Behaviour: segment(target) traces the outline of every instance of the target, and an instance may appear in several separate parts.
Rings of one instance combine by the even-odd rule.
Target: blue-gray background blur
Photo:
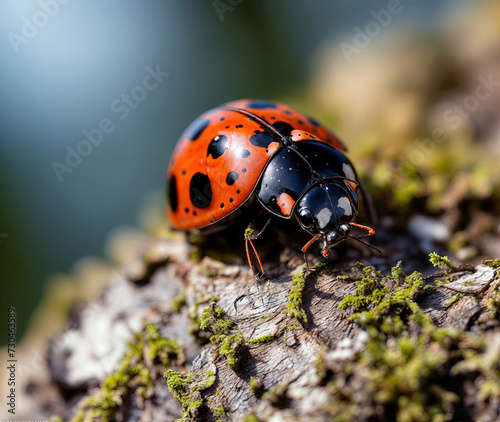
[[[104,238],[115,226],[135,223],[139,206],[149,191],[164,190],[168,159],[181,132],[200,113],[223,102],[246,97],[277,99],[305,90],[315,55],[324,46],[353,34],[353,28],[371,19],[370,11],[387,7],[387,0],[365,2],[348,0],[312,1],[283,0],[270,2],[250,0],[192,1],[131,0],[69,1],[54,7],[55,0],[29,1],[5,0],[0,3],[0,93],[0,274],[2,282],[2,316],[6,306],[16,306],[18,314],[18,338],[22,334],[33,310],[40,300],[47,277],[54,272],[66,272],[79,257],[103,255]],[[60,168],[59,180],[53,167],[53,161],[66,165],[67,146],[75,149],[84,136],[82,131],[96,129],[103,118],[110,118],[114,127],[81,163],[69,173]],[[412,3],[393,19],[403,25],[429,26],[449,10],[452,1],[420,0]],[[113,102],[142,83],[147,66],[170,74],[134,108],[116,113],[111,108]],[[39,13],[44,7],[52,14],[47,21]],[[31,37],[24,40],[13,35],[23,36],[23,28]],[[35,31],[30,25],[34,19],[41,25]]]

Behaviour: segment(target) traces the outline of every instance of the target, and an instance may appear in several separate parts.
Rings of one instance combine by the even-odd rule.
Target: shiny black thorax
[[[306,140],[282,146],[272,157],[262,175],[256,187],[256,195],[261,204],[270,212],[279,217],[288,219],[292,217],[298,208],[305,206],[320,213],[326,206],[332,208],[332,213],[336,213],[337,205],[343,205],[340,197],[348,197],[352,210],[351,219],[356,215],[358,208],[357,196],[352,186],[357,184],[357,176],[353,166],[345,155],[339,150],[327,144],[313,140]],[[343,214],[340,208],[337,216],[341,222]],[[294,206],[286,208],[285,199]]]

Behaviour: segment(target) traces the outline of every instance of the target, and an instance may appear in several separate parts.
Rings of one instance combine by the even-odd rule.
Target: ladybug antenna
[[[246,110],[234,107],[226,106],[222,107],[219,107],[222,109],[234,111],[245,115],[255,120],[263,125],[268,129],[277,135],[282,141],[286,140],[285,136],[276,129],[265,120],[262,118],[253,113]]]
[[[380,249],[363,240],[362,241],[359,237],[349,236],[349,239],[351,239],[355,240],[372,249],[373,249],[382,255],[385,255]]]
[[[363,229],[367,231],[368,232],[364,234],[359,236],[349,236],[349,238],[357,241],[370,248],[375,250],[382,255],[384,255],[382,251],[381,250],[365,241],[361,240],[361,238],[367,237],[371,236],[375,234],[375,230],[373,228],[363,225],[351,222],[349,225],[355,227]]]

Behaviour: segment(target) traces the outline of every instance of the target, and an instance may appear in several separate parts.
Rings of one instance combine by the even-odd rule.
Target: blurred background
[[[279,1],[220,0],[208,1],[80,1],[44,0],[28,2],[11,0],[0,2],[1,56],[0,155],[0,264],[2,316],[9,305],[17,308],[18,340],[25,331],[30,319],[37,320],[36,308],[48,288],[55,295],[77,295],[91,284],[87,272],[108,281],[114,265],[127,258],[119,253],[120,233],[141,237],[135,226],[147,231],[164,221],[165,178],[169,157],[182,130],[200,113],[219,104],[241,98],[261,98],[286,102],[328,123],[349,146],[351,155],[375,192],[391,191],[395,199],[378,206],[384,216],[383,206],[411,207],[413,197],[427,197],[424,213],[435,213],[453,206],[472,191],[487,202],[497,188],[489,182],[498,176],[500,92],[500,8],[496,1],[418,0],[355,2],[349,0]],[[486,244],[474,244],[463,223],[461,238],[448,238],[465,257],[498,253],[498,220],[488,215],[473,227],[488,234]],[[450,214],[446,226],[452,232],[464,217]],[[475,214],[488,214],[483,202]],[[49,302],[49,309],[58,314],[57,304]]]

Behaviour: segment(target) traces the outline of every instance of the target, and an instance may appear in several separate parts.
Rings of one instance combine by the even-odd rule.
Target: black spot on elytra
[[[189,209],[187,206],[185,209],[186,214],[187,213],[189,213]]]
[[[243,125],[236,125],[235,128],[240,129],[238,128],[243,128]]]
[[[213,196],[211,187],[211,183],[209,177],[205,174],[198,172],[193,175],[193,176],[190,182],[190,198],[193,205],[198,208],[203,209],[209,206]]]
[[[183,170],[182,173],[182,175],[185,175],[186,174],[186,170]]]
[[[319,123],[317,121],[310,117],[307,118],[310,123],[315,126],[319,126]]]
[[[216,159],[223,155],[225,151],[229,148],[228,143],[227,137],[224,135],[217,135],[217,136],[213,138],[208,147],[207,152],[207,157],[211,155],[213,159]]]
[[[278,122],[273,123],[272,127],[276,130],[281,134],[285,136],[289,136],[291,135],[291,131],[294,130],[292,126],[291,125],[287,123],[282,121],[278,121]]]
[[[255,146],[258,147],[264,148],[268,148],[271,143],[276,142],[276,139],[275,139],[271,136],[263,132],[259,132],[249,138],[250,143]]]
[[[240,194],[241,192],[239,188],[237,191],[237,194]]]
[[[220,121],[224,121],[225,119],[225,117],[221,117],[220,120]]]
[[[235,201],[233,200],[235,199],[231,198],[229,199],[230,203],[233,203]]]
[[[242,171],[244,173],[246,173],[247,169],[245,168],[243,168]]]
[[[248,158],[246,157],[250,156],[250,151],[249,151],[246,149],[242,149],[238,151],[236,155],[239,158]]]
[[[208,126],[211,120],[199,118],[192,123],[191,124],[188,129],[188,139],[191,141],[195,141],[200,137],[203,132]]]
[[[230,186],[234,184],[237,181],[238,177],[238,173],[234,171],[232,171],[227,175],[226,180],[226,184]]]
[[[177,189],[176,180],[175,176],[171,176],[171,177],[168,183],[168,198],[170,206],[173,212],[176,212],[178,205],[178,196]]]
[[[260,100],[256,100],[246,104],[245,106],[251,108],[256,109],[260,109],[273,108],[273,109],[277,108],[276,104],[275,104],[271,102]]]
[[[224,203],[221,203],[220,206],[221,209],[225,208],[224,207]]]
[[[259,126],[264,130],[260,131],[254,131],[255,135],[252,135],[249,140],[254,146],[265,148],[267,149],[271,143],[281,140],[279,136],[272,130],[269,127]],[[289,136],[294,129],[291,125],[283,121],[279,121],[272,124],[272,128],[279,132],[283,136]]]

